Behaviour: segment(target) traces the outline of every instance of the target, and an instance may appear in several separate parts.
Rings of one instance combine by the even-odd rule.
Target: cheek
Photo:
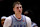
[[[18,11],[19,10],[15,9],[15,13],[18,13]]]
[[[22,12],[22,9],[21,10]]]
[[[15,13],[16,12],[19,10],[15,9]]]

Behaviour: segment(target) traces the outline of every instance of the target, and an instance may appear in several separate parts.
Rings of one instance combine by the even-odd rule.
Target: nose
[[[20,8],[19,9],[20,11]]]

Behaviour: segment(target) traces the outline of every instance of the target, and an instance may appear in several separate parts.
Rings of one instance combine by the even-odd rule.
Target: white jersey
[[[12,19],[10,15],[8,18],[7,17],[4,23],[3,27],[7,27],[11,26],[12,22]],[[31,19],[29,17],[25,16],[26,18],[27,27],[31,27]],[[15,14],[14,16],[16,17]],[[23,17],[24,17],[24,16],[23,15]]]

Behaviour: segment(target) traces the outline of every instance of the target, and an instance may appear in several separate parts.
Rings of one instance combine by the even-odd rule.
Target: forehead
[[[15,7],[22,7],[22,5],[20,4],[16,4]]]

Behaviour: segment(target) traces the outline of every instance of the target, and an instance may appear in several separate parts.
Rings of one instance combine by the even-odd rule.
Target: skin
[[[1,19],[1,22],[2,26],[3,26],[5,19]]]
[[[25,15],[29,14],[29,12],[27,11],[25,11],[24,14]]]
[[[15,11],[15,16],[19,19],[21,19],[22,9],[22,5],[18,4],[16,4],[13,9],[14,13]]]

